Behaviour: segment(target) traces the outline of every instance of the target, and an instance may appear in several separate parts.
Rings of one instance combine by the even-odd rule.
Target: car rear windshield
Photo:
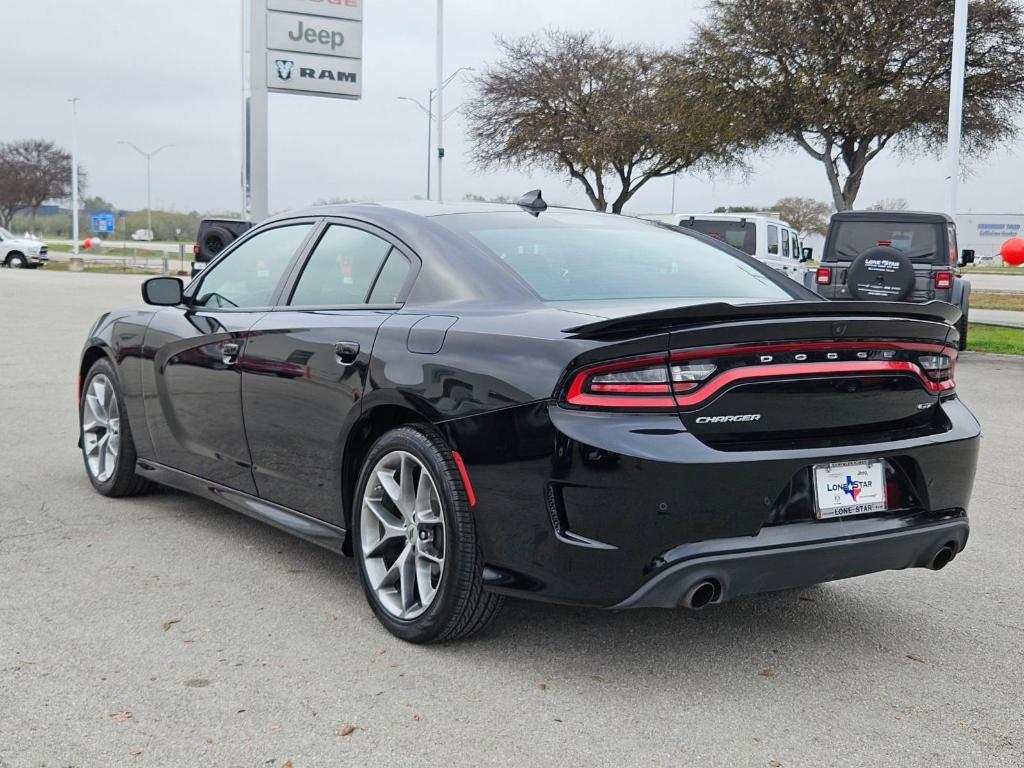
[[[689,228],[720,240],[750,255],[754,255],[756,251],[756,229],[754,223],[745,221],[727,221],[693,218],[680,220],[679,226]]]
[[[939,225],[925,222],[871,221],[842,221],[833,223],[834,230],[830,235],[830,245],[824,261],[852,260],[867,249],[881,245],[890,246],[902,251],[911,259],[917,261],[927,261],[933,259],[938,252],[938,241]]]
[[[518,212],[442,216],[434,220],[473,239],[517,273],[543,300],[554,301],[602,299],[721,298],[774,301],[794,298],[777,281],[784,279],[768,276],[755,267],[713,245],[673,229],[640,220],[608,214],[548,211],[536,218]]]

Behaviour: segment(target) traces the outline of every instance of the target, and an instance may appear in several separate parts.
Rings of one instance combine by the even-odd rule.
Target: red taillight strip
[[[459,452],[453,450],[452,455],[458,469],[467,494],[467,499],[470,506],[474,507],[476,503],[476,496],[469,478],[468,473],[463,460]]]
[[[676,404],[668,384],[616,384],[610,385],[592,384],[591,389],[598,392],[600,387],[607,387],[606,392],[615,392],[620,394],[591,394],[584,391],[584,385],[588,379],[601,374],[667,364],[668,354],[626,360],[587,368],[575,375],[570,385],[566,399],[569,404],[579,406],[593,406],[613,408],[674,408]],[[660,392],[656,389],[647,389],[651,387],[661,387]],[[621,394],[634,391],[641,394]],[[641,387],[644,389],[631,389],[634,387]]]
[[[729,369],[711,380],[699,390],[689,395],[676,395],[676,401],[680,407],[692,407],[704,403],[723,389],[737,382],[792,376],[809,376],[843,374],[859,375],[876,373],[882,375],[897,373],[910,373],[918,377],[929,391],[936,393],[953,389],[953,381],[934,381],[928,378],[918,365],[904,361],[842,361],[821,363],[801,363],[753,366]]]

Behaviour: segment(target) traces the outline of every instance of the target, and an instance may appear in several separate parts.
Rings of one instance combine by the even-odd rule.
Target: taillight
[[[950,272],[939,272],[935,274],[935,289],[948,289],[952,287],[953,283],[953,274]]]
[[[818,267],[816,274],[816,283],[820,285],[827,285],[831,284],[832,276],[832,272],[831,268],[825,267]]]
[[[917,359],[918,364],[924,372],[925,376],[930,380],[937,383],[936,389],[943,390],[952,389],[954,385],[953,377],[955,364],[955,356],[944,354],[937,354],[933,355],[920,355]]]
[[[675,404],[669,377],[668,355],[654,357],[647,357],[594,366],[580,371],[572,379],[567,396],[567,402],[572,405],[581,406],[617,408],[673,408]]]

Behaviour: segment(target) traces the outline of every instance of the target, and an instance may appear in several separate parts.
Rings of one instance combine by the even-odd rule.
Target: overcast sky
[[[208,211],[238,209],[241,144],[240,0],[107,0],[85,3],[68,0],[3,1],[1,59],[6,74],[0,81],[0,141],[43,136],[71,148],[71,96],[79,96],[79,157],[89,173],[89,192],[131,209],[145,207],[145,161],[117,140],[131,141],[146,149],[176,144],[153,159],[153,205],[162,208]],[[425,97],[434,82],[434,0],[366,0],[364,23],[364,82],[361,102],[272,94],[270,98],[270,208],[278,211],[327,198],[402,199],[425,193],[426,116],[399,96]],[[621,40],[673,46],[687,39],[704,3],[672,0],[446,0],[446,72],[462,66],[480,67],[496,59],[495,34],[516,36],[549,27],[606,32]],[[677,210],[704,211],[719,205],[770,204],[782,196],[799,195],[831,200],[822,167],[797,150],[757,157],[750,178],[681,176],[677,183]],[[446,122],[445,199],[456,200],[467,194],[516,194],[540,185],[547,200],[586,206],[584,194],[557,175],[479,172],[471,165],[462,119],[456,114]],[[885,153],[870,165],[857,204],[864,207],[881,198],[906,197],[916,209],[942,209],[945,203],[944,166],[936,159],[901,160]],[[1023,209],[1024,145],[1017,144],[974,164],[960,193],[961,211],[1019,212]],[[671,201],[671,180],[652,181],[628,206],[631,213],[667,211]],[[463,101],[466,87],[457,79],[446,91],[446,109]]]

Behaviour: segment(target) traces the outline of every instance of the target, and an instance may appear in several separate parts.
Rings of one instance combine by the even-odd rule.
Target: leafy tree
[[[589,33],[547,31],[539,35],[497,41],[503,57],[472,81],[472,96],[464,108],[476,163],[483,169],[503,166],[521,169],[537,168],[564,174],[581,185],[595,210],[620,213],[631,197],[652,179],[669,176],[684,170],[710,168],[736,163],[738,155],[750,141],[747,127],[717,103],[704,97],[686,57],[638,45],[623,45]]]
[[[9,224],[15,212],[23,208],[30,209],[30,227],[34,229],[36,212],[43,203],[49,200],[63,199],[71,196],[71,155],[52,142],[44,140],[31,139],[0,145],[0,219],[0,223]],[[86,179],[85,172],[79,168],[79,189],[84,190]]]
[[[830,216],[830,206],[826,203],[803,197],[788,197],[780,199],[771,209],[778,213],[780,218],[793,226],[798,232],[801,238],[814,234],[824,235],[827,230],[828,221]]]
[[[868,164],[889,145],[904,154],[939,150],[946,143],[954,3],[947,0],[712,0],[691,49],[691,62],[703,73],[710,100],[729,104],[739,117],[773,128],[776,140],[794,142],[824,166],[836,209],[847,210],[854,206]],[[981,154],[1018,133],[1015,118],[1024,101],[1024,8],[1019,0],[973,0],[970,4],[963,132],[965,155]]]

